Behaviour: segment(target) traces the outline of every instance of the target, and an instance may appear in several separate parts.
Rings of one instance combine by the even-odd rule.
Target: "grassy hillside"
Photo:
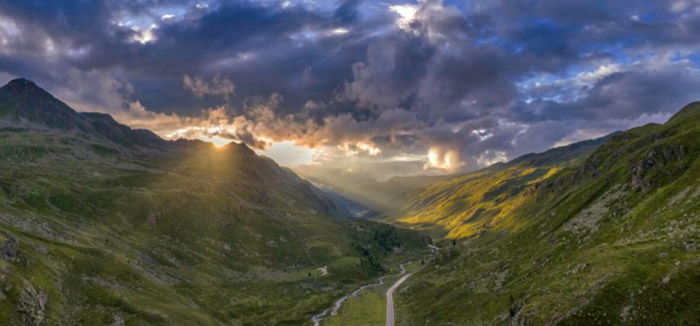
[[[531,186],[550,178],[563,168],[575,165],[586,157],[609,137],[604,137],[599,139],[587,141],[551,150],[543,153],[526,155],[507,163],[501,163],[485,169],[469,173],[440,182],[430,184],[404,194],[404,211],[395,214],[395,221],[416,228],[421,228],[429,231],[437,237],[456,238],[470,237],[488,231],[496,232],[518,227],[517,221],[513,221],[513,212],[521,206],[534,198],[534,192],[528,190]]]
[[[415,198],[414,210],[400,221],[418,226],[426,223],[444,228],[450,238],[434,261],[406,284],[399,296],[399,315],[404,325],[489,325],[496,324],[529,325],[557,324],[562,325],[695,325],[700,319],[700,254],[698,248],[700,230],[700,104],[694,103],[685,108],[664,125],[651,124],[614,135],[589,155],[568,163],[522,168],[518,163],[499,171],[481,171],[460,179],[429,186]]]
[[[553,149],[544,153],[530,154],[521,157],[507,163],[498,163],[484,170],[470,173],[438,175],[397,176],[384,181],[378,181],[369,176],[361,175],[340,169],[319,169],[308,166],[297,167],[296,171],[306,179],[323,186],[372,210],[375,216],[383,217],[408,216],[407,210],[420,210],[426,204],[416,201],[441,194],[431,193],[431,189],[435,191],[444,190],[444,187],[437,187],[431,186],[443,182],[462,188],[463,183],[479,179],[490,178],[493,174],[511,168],[512,173],[522,173],[531,168],[547,169],[565,166],[589,154],[608,137],[599,138]],[[429,228],[438,234],[442,231],[451,231],[443,224],[436,229],[434,219],[421,217]],[[505,174],[499,178],[504,181],[512,177]],[[426,215],[434,215],[438,212],[432,212]],[[414,219],[412,224],[417,224],[418,220]],[[423,216],[426,212],[419,212]]]
[[[201,142],[167,142],[160,139],[144,142],[142,133],[117,124],[113,120],[75,112],[32,84],[23,83],[0,89],[3,116],[0,120],[0,325],[295,325],[308,323],[310,315],[326,308],[338,297],[382,274],[385,268],[424,249],[423,239],[411,232],[376,223],[345,219],[344,212],[319,190],[269,159],[259,156],[243,145],[231,144],[220,149]],[[53,109],[60,113],[60,125],[51,125]],[[38,95],[42,102],[35,108],[31,103]],[[120,129],[119,138],[111,133]]]

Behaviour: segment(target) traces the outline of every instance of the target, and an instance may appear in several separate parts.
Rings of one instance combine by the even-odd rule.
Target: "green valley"
[[[321,325],[379,325],[385,323],[387,289],[397,280],[398,265],[413,260],[411,277],[395,291],[395,318],[398,325],[491,325],[690,324],[699,318],[694,303],[700,301],[698,244],[700,104],[689,104],[665,124],[653,124],[519,158],[472,172],[456,175],[394,178],[378,186],[364,185],[375,192],[344,194],[380,213],[382,221],[347,218],[354,214],[341,196],[325,192],[242,144],[233,143],[220,147],[198,141],[164,141],[150,132],[124,127],[106,115],[74,111],[30,81],[17,80],[0,89],[0,153],[0,314],[5,322],[22,325],[65,324],[162,325],[174,324],[295,325],[311,323],[311,318],[347,296],[335,314],[322,317]],[[428,256],[432,240],[441,247]]]
[[[700,326],[700,0],[508,0],[0,0],[0,326]]]
[[[150,133],[119,125],[107,115],[75,112],[31,82],[19,79],[0,89],[0,154],[0,324],[168,325],[295,325],[308,323],[311,315],[330,305],[334,299],[383,274],[385,270],[425,250],[424,239],[414,233],[375,222],[343,218],[348,213],[335,205],[325,194],[268,158],[260,157],[244,145],[230,144],[220,148],[198,141],[167,142]]]

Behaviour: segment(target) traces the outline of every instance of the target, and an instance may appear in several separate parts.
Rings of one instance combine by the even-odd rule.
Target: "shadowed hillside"
[[[0,89],[0,324],[27,325],[147,325],[266,325],[307,323],[311,315],[327,307],[335,298],[376,277],[396,261],[405,259],[424,247],[423,240],[415,234],[380,224],[346,219],[346,212],[318,189],[268,158],[258,156],[244,145],[232,144],[219,148],[197,141],[168,142],[147,131],[131,129],[119,124],[108,115],[76,112],[28,80],[15,80]]]

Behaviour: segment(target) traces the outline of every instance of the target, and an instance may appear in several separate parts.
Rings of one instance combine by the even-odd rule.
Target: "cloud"
[[[440,147],[434,146],[436,147],[431,147],[428,151],[428,160],[425,164],[424,168],[428,169],[433,168],[439,169],[451,172],[458,170],[460,166],[464,164],[461,160],[459,152],[456,150],[445,149]]]
[[[410,4],[401,4],[399,5],[393,5],[389,6],[390,10],[398,15],[396,22],[397,27],[403,30],[411,30],[411,24],[415,22],[416,14],[419,10],[419,6]]]
[[[154,42],[157,40],[156,31],[158,28],[158,24],[151,24],[145,28],[137,27],[132,27],[132,31],[135,33],[132,37],[132,40],[141,44],[145,44]]]
[[[197,97],[203,97],[207,95],[215,95],[227,98],[234,92],[235,86],[232,81],[217,74],[209,82],[199,77],[192,78],[188,75],[184,75],[183,80],[183,87],[191,91]]]
[[[264,149],[282,141],[314,149],[316,161],[329,165],[351,157],[358,171],[390,162],[404,173],[477,168],[498,161],[666,117],[686,103],[698,99],[697,90],[700,85],[700,5],[692,1],[631,1],[517,0],[505,2],[484,1],[392,0],[386,3],[354,0],[286,3],[281,1],[209,1],[206,6],[189,0],[63,1],[0,1],[0,76],[21,76],[33,79],[78,109],[107,112],[134,126],[153,128],[161,135],[175,137],[224,137]],[[410,158],[410,164],[396,165],[399,159]]]

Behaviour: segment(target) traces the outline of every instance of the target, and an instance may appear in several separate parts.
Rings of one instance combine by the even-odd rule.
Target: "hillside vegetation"
[[[166,142],[149,132],[120,125],[106,115],[75,112],[31,82],[18,79],[0,89],[0,325],[296,325],[308,323],[312,314],[326,308],[338,297],[361,285],[372,281],[394,262],[406,260],[424,247],[423,239],[411,232],[376,223],[343,218],[347,214],[314,186],[267,158],[258,156],[244,145],[232,144],[219,148],[197,141]]]
[[[454,177],[448,180],[430,184],[407,193],[404,200],[406,206],[403,212],[396,214],[396,221],[417,228],[424,228],[439,237],[454,238],[470,237],[488,231],[496,232],[518,227],[517,221],[512,220],[515,210],[534,198],[534,192],[528,190],[534,185],[553,176],[563,168],[575,165],[588,155],[609,137],[605,137],[594,140],[586,141],[538,154],[530,154],[506,163],[500,163],[485,169]]]
[[[404,325],[490,325],[499,324],[522,325],[695,325],[700,318],[697,304],[700,300],[700,159],[700,103],[694,103],[684,108],[664,125],[652,124],[612,135],[600,146],[584,150],[563,160],[540,159],[551,157],[552,152],[530,156],[504,165],[476,172],[453,180],[431,185],[413,194],[412,207],[396,220],[414,227],[422,227],[440,232],[448,239],[434,261],[416,275],[403,289],[399,296],[399,315]]]

